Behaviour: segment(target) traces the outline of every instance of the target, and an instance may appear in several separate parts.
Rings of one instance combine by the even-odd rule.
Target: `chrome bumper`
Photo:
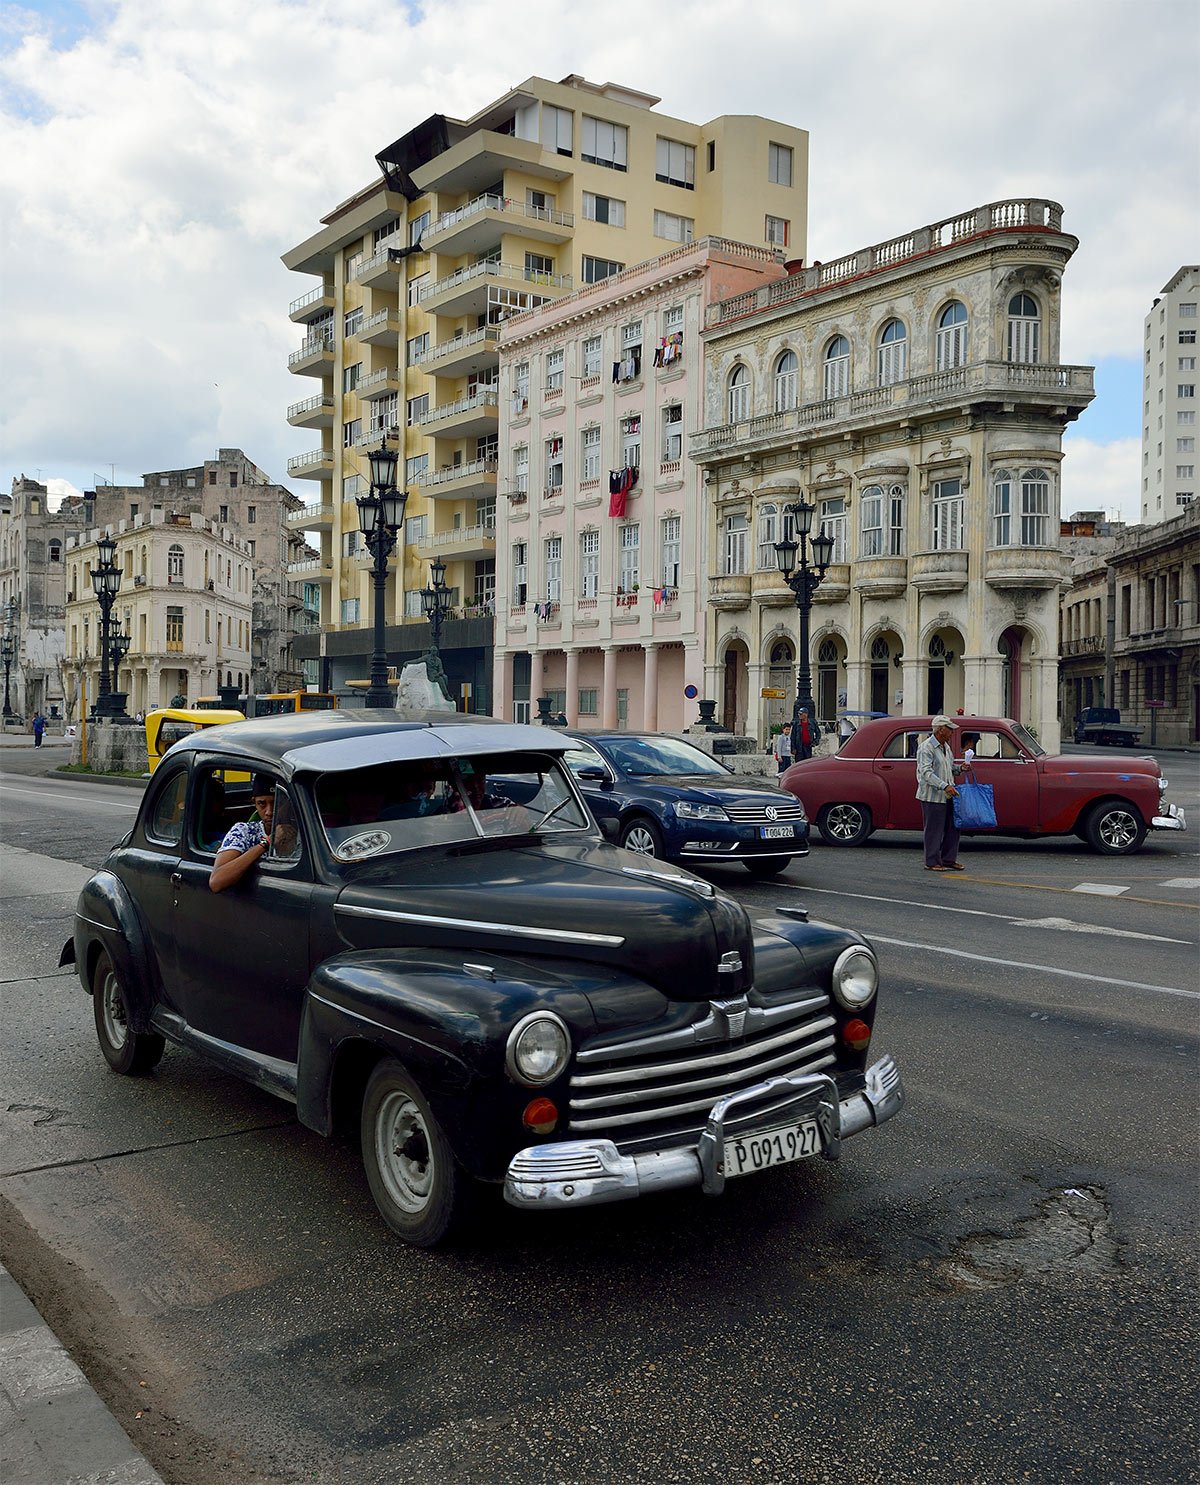
[[[698,1185],[709,1194],[720,1194],[725,1187],[724,1152],[726,1118],[741,1104],[789,1087],[795,1090],[797,1103],[809,1100],[818,1123],[823,1158],[838,1160],[842,1141],[893,1117],[903,1107],[905,1096],[899,1069],[889,1054],[867,1069],[865,1090],[840,1100],[834,1079],[824,1074],[799,1074],[769,1080],[720,1100],[713,1108],[697,1146],[623,1155],[611,1140],[599,1139],[560,1142],[526,1148],[514,1155],[506,1175],[504,1190],[506,1202],[519,1207],[568,1207],[628,1200],[651,1192]],[[769,1116],[772,1128],[782,1122],[778,1107]]]
[[[1173,830],[1181,830],[1186,828],[1186,817],[1183,809],[1174,805],[1159,806],[1163,812],[1153,817],[1150,823],[1152,829]]]

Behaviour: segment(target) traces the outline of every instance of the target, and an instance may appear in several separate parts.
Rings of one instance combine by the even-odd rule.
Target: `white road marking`
[[[1200,878],[1174,878],[1166,880],[1160,884],[1166,887],[1185,889],[1193,889],[1200,888]]]
[[[1110,884],[1083,882],[1071,889],[1074,892],[1084,894],[1108,897],[1117,897],[1128,891],[1128,887]]]
[[[797,892],[839,896],[864,901],[874,901],[899,906],[912,906],[926,910],[992,918],[1014,926],[1031,927],[1057,927],[1072,931],[1102,933],[1157,942],[1190,945],[1196,942],[1095,925],[1080,924],[1064,919],[1023,920],[1015,915],[958,907],[942,903],[930,903],[834,889],[827,889],[782,882],[778,886],[793,886]]]
[[[999,959],[990,955],[976,954],[940,946],[893,939],[868,933],[871,942],[941,954],[1003,967],[1019,969],[1081,980],[1091,983],[1144,990],[1156,993],[1200,1000],[1200,992],[1099,976],[1052,966]]]
[[[136,811],[140,802],[140,796],[131,800],[124,800],[101,798],[89,793],[85,795],[71,793],[61,788],[47,790],[16,787],[6,782],[0,788],[0,794],[28,798],[48,799],[61,804],[68,802],[82,802],[114,810]]]

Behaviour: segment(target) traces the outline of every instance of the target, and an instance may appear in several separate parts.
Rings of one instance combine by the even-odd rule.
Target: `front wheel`
[[[864,842],[872,832],[871,814],[867,807],[858,804],[841,803],[824,806],[817,816],[818,828],[827,845],[852,846]]]
[[[467,1215],[472,1193],[470,1179],[459,1167],[444,1133],[419,1088],[397,1060],[388,1058],[377,1064],[368,1080],[361,1110],[361,1144],[363,1163],[372,1195],[385,1222],[401,1238],[415,1247],[433,1247],[462,1226]]]
[[[760,859],[748,858],[744,860],[744,864],[751,875],[756,878],[770,878],[782,873],[791,862],[793,858],[785,857],[777,858],[773,857]]]
[[[662,859],[666,855],[661,832],[653,822],[645,817],[636,817],[625,824],[620,833],[620,845],[629,851]]]
[[[1124,855],[1135,851],[1143,844],[1147,827],[1141,814],[1134,805],[1121,801],[1107,801],[1095,805],[1087,815],[1084,824],[1086,839],[1096,852],[1107,855]]]
[[[163,1055],[166,1040],[158,1033],[134,1033],[130,1024],[127,994],[106,953],[100,953],[93,976],[93,1006],[96,1031],[102,1053],[112,1069],[121,1075],[139,1075],[151,1071]]]

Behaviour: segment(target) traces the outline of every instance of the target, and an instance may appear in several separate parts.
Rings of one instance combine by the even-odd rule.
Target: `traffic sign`
[[[788,693],[785,690],[776,688],[769,688],[763,687],[760,694],[762,699],[784,699]]]

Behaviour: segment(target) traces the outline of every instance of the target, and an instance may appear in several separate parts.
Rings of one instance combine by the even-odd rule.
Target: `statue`
[[[436,674],[432,673],[427,653],[427,659],[417,662],[411,662],[403,667],[398,683],[395,704],[396,710],[406,716],[428,712],[455,712],[456,708],[447,695],[444,686],[445,674],[438,659],[436,663]]]

